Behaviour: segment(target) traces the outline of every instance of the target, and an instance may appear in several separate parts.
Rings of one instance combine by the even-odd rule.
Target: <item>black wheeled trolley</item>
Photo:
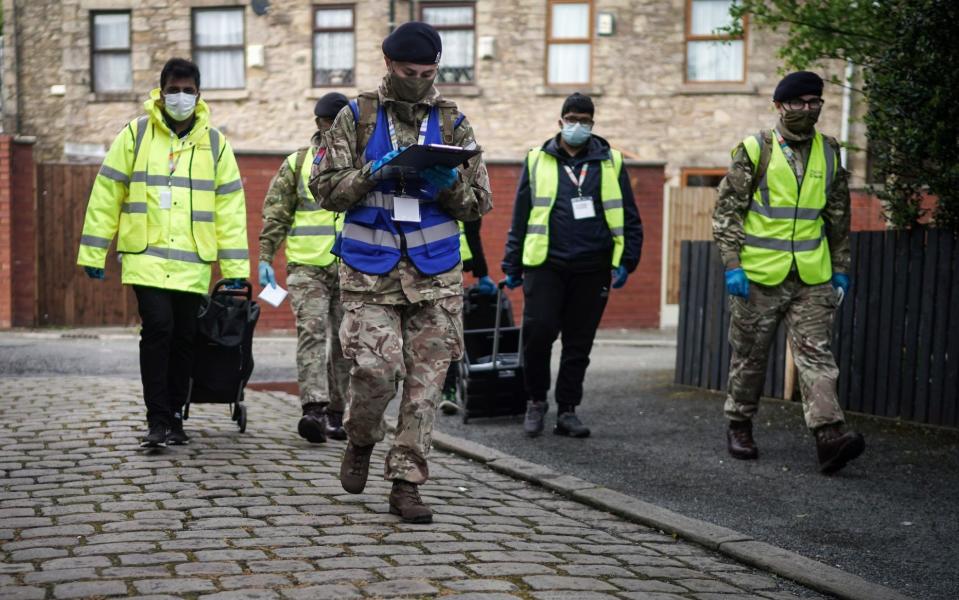
[[[212,294],[204,300],[199,311],[193,370],[187,400],[183,410],[183,420],[188,419],[190,405],[194,403],[208,403],[229,404],[232,418],[238,424],[240,433],[246,432],[247,412],[243,403],[245,387],[253,370],[252,338],[261,308],[252,297],[253,287],[248,281],[236,289],[227,289],[227,280],[220,280],[215,284]]]
[[[464,330],[465,351],[460,366],[459,390],[463,411],[463,423],[467,423],[470,419],[480,417],[511,416],[525,413],[527,398],[523,378],[522,349],[522,328],[514,326],[508,299],[504,295],[505,282],[500,282],[497,291],[494,312],[495,316],[492,328],[470,329],[469,310],[466,315]],[[468,294],[467,302],[472,301]]]

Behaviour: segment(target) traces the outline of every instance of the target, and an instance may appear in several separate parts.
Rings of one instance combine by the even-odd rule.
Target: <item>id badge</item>
[[[166,210],[170,209],[172,204],[172,190],[168,188],[166,189],[161,189],[159,192],[159,207]]]
[[[592,218],[596,216],[593,200],[592,196],[582,196],[580,197],[575,197],[571,199],[574,215],[574,219],[578,220],[583,219]]]
[[[394,221],[413,222],[417,223],[421,221],[419,206],[419,199],[413,197],[403,196],[393,196],[393,203],[392,218]]]

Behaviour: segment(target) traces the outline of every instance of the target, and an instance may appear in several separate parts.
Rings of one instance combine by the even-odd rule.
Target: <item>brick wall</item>
[[[600,327],[659,327],[661,277],[660,273],[661,251],[663,166],[630,165],[629,169],[633,188],[644,226],[645,238],[640,266],[630,278],[625,288],[613,291]],[[507,232],[511,221],[514,197],[522,165],[516,161],[497,161],[489,166],[495,209],[484,218],[482,229],[483,242],[491,277],[497,281],[504,277],[500,267]],[[262,202],[271,179],[281,163],[282,155],[238,154],[238,161],[246,192],[248,212],[248,233],[255,280],[259,230],[261,226]],[[258,331],[294,330],[295,325],[288,301],[277,309],[267,305],[262,306]],[[279,284],[285,288],[285,256],[281,251],[273,262]],[[517,291],[510,294],[515,306],[518,321],[522,305],[522,293]],[[473,282],[473,277],[466,275],[467,286]]]

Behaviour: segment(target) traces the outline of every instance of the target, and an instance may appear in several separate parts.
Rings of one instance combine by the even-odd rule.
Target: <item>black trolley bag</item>
[[[495,315],[492,328],[469,329],[470,320],[468,315],[470,311],[466,311],[464,334],[465,349],[460,368],[460,396],[463,407],[463,423],[467,423],[471,418],[484,417],[511,416],[525,413],[527,398],[523,379],[522,348],[522,328],[514,326],[509,300],[504,295],[505,282],[499,282],[493,314]]]
[[[243,403],[245,387],[253,370],[254,364],[252,349],[253,334],[260,312],[259,304],[252,299],[252,284],[243,281],[243,287],[236,289],[226,289],[227,280],[220,280],[214,286],[212,294],[204,299],[199,310],[195,346],[194,363],[187,400],[183,412],[184,421],[188,418],[190,403],[209,403],[230,404],[232,419],[237,422],[241,434],[246,431],[247,411]]]

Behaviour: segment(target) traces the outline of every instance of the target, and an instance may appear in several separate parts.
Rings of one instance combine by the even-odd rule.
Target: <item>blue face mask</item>
[[[591,135],[591,126],[580,123],[565,123],[564,121],[561,134],[564,141],[571,146],[576,147],[583,145],[587,142]]]

